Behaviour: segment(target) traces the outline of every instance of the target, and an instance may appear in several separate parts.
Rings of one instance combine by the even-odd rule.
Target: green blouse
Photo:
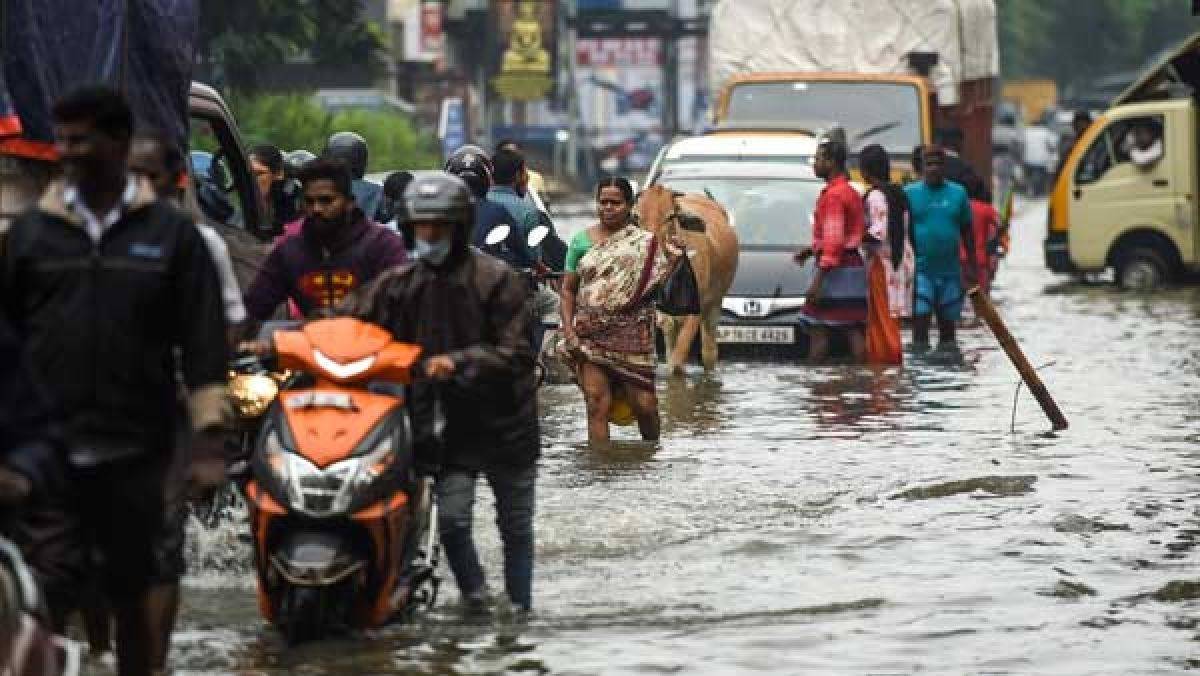
[[[568,247],[565,262],[565,269],[567,272],[574,273],[578,272],[578,264],[584,255],[589,251],[593,244],[588,233],[588,229],[585,228],[572,237]]]

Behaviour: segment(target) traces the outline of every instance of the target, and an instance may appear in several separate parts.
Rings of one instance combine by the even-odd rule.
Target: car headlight
[[[385,435],[368,451],[321,469],[300,455],[286,449],[277,430],[272,430],[263,448],[264,458],[290,508],[313,517],[326,517],[347,512],[357,496],[387,472],[396,460],[393,434]]]

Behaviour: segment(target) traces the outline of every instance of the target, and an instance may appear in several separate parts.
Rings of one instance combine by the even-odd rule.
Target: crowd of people
[[[853,360],[884,364],[901,361],[899,321],[912,319],[914,348],[928,351],[932,324],[937,321],[939,349],[953,349],[967,294],[976,287],[987,294],[1003,249],[1004,225],[983,180],[950,148],[930,144],[913,150],[913,169],[920,179],[902,187],[891,183],[890,157],[880,145],[869,145],[859,152],[859,166],[866,188],[863,196],[850,184],[846,143],[836,136],[824,140],[818,147],[813,171],[827,183],[818,200],[813,223],[813,243],[796,254],[797,263],[815,260],[815,271],[801,317],[810,338],[809,359],[818,362],[828,357],[833,332],[843,335]]]
[[[187,156],[163,136],[136,129],[130,106],[119,92],[90,86],[61,98],[52,110],[62,177],[7,231],[0,256],[0,347],[10,366],[0,380],[0,452],[0,502],[10,507],[2,531],[21,548],[45,593],[49,623],[61,633],[75,613],[83,616],[92,650],[105,651],[113,637],[120,674],[162,672],[178,607],[187,502],[226,481],[227,364],[234,348],[253,349],[256,326],[271,318],[363,317],[424,350],[412,398],[416,457],[438,475],[441,542],[467,606],[482,611],[490,597],[471,537],[476,479],[486,478],[494,492],[505,555],[505,589],[517,613],[532,609],[534,494],[539,450],[531,277],[545,272],[554,253],[526,243],[531,230],[548,221],[519,147],[506,141],[491,156],[474,146],[454,155],[445,172],[396,172],[380,186],[366,179],[367,144],[351,131],[333,135],[320,156],[257,145],[247,159],[277,236],[251,281],[240,286],[225,238],[186,208]],[[436,389],[447,432],[434,435],[429,389]],[[497,244],[484,243],[480,234],[503,223],[513,234]]]
[[[606,179],[596,187],[598,221],[560,248],[529,237],[538,227],[554,228],[534,186],[540,182],[515,142],[503,141],[492,154],[468,145],[451,156],[443,172],[394,172],[380,185],[366,179],[366,141],[350,131],[333,135],[321,155],[257,145],[248,160],[276,238],[251,281],[240,285],[224,237],[186,208],[187,155],[160,134],[136,131],[130,107],[118,92],[93,86],[69,94],[54,106],[54,126],[63,172],[34,207],[14,222],[0,251],[0,350],[14,367],[0,380],[1,501],[13,507],[3,531],[22,548],[45,591],[51,623],[61,632],[74,612],[82,613],[93,650],[105,651],[114,632],[120,674],[143,674],[164,669],[178,603],[187,501],[225,481],[225,378],[232,349],[264,349],[250,339],[261,323],[278,318],[359,317],[424,350],[411,400],[417,462],[437,473],[441,539],[463,600],[471,611],[486,611],[490,595],[471,534],[476,484],[484,477],[495,495],[507,597],[519,614],[533,609],[535,487],[539,449],[535,320],[560,299],[565,359],[573,366],[587,405],[589,440],[606,441],[611,422],[636,422],[644,439],[657,440],[661,428],[655,390],[655,292],[687,257],[681,241],[661,241],[635,222],[633,185],[621,178]],[[900,361],[898,319],[912,316],[915,343],[927,346],[933,317],[943,344],[953,344],[965,290],[990,280],[1000,222],[978,177],[957,174],[962,160],[939,146],[920,147],[913,160],[922,179],[902,188],[892,183],[888,152],[874,145],[859,154],[866,195],[850,186],[845,141],[830,137],[817,150],[815,173],[827,182],[816,207],[813,245],[796,255],[799,262],[814,258],[816,271],[803,314],[810,333],[813,360],[827,357],[834,333],[844,334],[854,358],[889,363]],[[564,271],[559,295],[537,282],[553,270]],[[445,425],[435,432],[434,400]]]

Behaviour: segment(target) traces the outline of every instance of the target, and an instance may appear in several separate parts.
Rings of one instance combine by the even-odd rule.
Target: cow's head
[[[646,189],[638,196],[635,208],[635,212],[639,226],[661,237],[671,229],[678,227],[678,207],[676,201],[682,194],[661,185],[655,185]]]

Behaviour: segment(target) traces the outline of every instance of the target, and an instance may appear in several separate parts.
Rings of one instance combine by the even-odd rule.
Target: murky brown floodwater
[[[1035,364],[1054,362],[1043,375],[1073,424],[1071,430],[1054,438],[1033,399],[1023,395],[1009,433],[1016,372],[982,329],[965,333],[962,361],[914,359],[902,370],[726,363],[710,378],[694,372],[683,382],[662,383],[666,436],[657,447],[627,440],[608,452],[587,449],[581,399],[572,387],[543,391],[545,444],[539,495],[536,619],[528,626],[462,624],[451,582],[440,610],[419,625],[288,651],[258,618],[236,526],[205,534],[198,556],[208,562],[191,576],[172,658],[180,673],[361,674],[541,674],[772,673],[1119,674],[1169,673],[1200,666],[1200,555],[1194,548],[1200,533],[1200,290],[1193,288],[1142,297],[1066,282],[1041,268],[1044,205],[1030,204],[1016,229],[1016,254],[1004,265],[996,295],[1002,312]],[[486,558],[497,587],[498,545],[486,499],[480,515]]]

